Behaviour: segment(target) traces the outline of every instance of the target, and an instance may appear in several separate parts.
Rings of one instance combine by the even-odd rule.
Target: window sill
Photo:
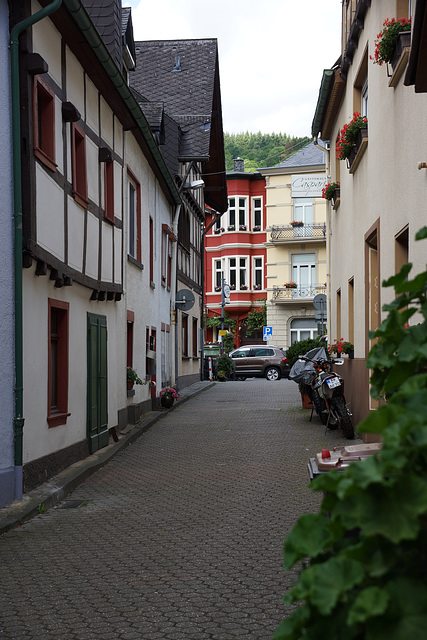
[[[34,155],[48,168],[53,171],[56,171],[57,167],[57,165],[54,160],[55,159],[50,158],[43,150],[37,147],[34,150]]]
[[[155,289],[156,287],[155,283],[154,282],[150,280],[150,288]]]
[[[78,192],[74,191],[73,194],[74,200],[75,200],[77,204],[79,204],[82,208],[87,209],[88,205],[88,201],[86,197],[79,194]]]
[[[186,355],[182,355],[182,359],[185,360],[190,360],[193,358],[190,356]]]
[[[50,428],[66,424],[67,422],[67,418],[72,414],[70,413],[65,413],[57,412],[59,413],[52,414],[48,416],[47,415],[47,420],[49,427]]]
[[[389,82],[389,87],[393,87],[393,88],[397,86],[402,75],[406,68],[409,55],[410,51],[410,46],[404,48],[391,75]]]
[[[139,269],[143,271],[144,267],[142,263],[140,262],[135,258],[129,254],[128,253],[127,259],[128,257],[128,262],[129,262]]]

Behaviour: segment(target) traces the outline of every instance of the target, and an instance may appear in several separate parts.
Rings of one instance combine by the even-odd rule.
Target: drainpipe
[[[327,333],[330,337],[331,305],[331,289],[330,278],[331,254],[331,246],[330,237],[332,232],[331,229],[331,203],[329,202],[327,206],[326,242],[327,260],[327,302]],[[318,136],[314,136],[314,145],[318,148],[324,151],[326,160],[325,165],[327,176],[330,177],[330,149],[323,146],[318,143]]]
[[[15,400],[14,431],[15,481],[15,499],[21,499],[23,483],[22,477],[23,457],[23,428],[24,424],[23,409],[23,319],[22,276],[23,265],[22,254],[23,249],[22,228],[22,206],[21,145],[19,75],[19,36],[24,30],[56,11],[60,6],[63,0],[54,0],[51,4],[14,26],[11,32],[10,41],[11,73],[12,123],[13,168],[14,212],[14,284],[15,310]]]

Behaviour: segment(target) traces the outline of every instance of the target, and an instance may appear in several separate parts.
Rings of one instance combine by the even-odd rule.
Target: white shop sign
[[[321,197],[323,188],[325,187],[327,180],[326,175],[292,175],[291,180],[291,197]]]

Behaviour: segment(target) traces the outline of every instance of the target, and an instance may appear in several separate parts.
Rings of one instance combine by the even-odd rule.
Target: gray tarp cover
[[[315,374],[313,363],[297,360],[290,369],[289,378],[297,383],[311,384],[310,383]],[[313,360],[327,360],[327,355],[324,347],[320,347],[308,351],[304,356]]]

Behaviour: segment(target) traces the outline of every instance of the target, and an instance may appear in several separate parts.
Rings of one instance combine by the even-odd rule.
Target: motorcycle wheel
[[[312,400],[315,410],[319,417],[323,425],[328,425],[328,429],[334,430],[338,428],[338,423],[335,418],[331,415],[329,416],[325,401],[324,399],[319,396],[317,392],[313,391],[312,394]],[[328,416],[329,418],[329,425],[328,422]]]
[[[351,417],[346,406],[345,401],[342,397],[337,397],[334,399],[335,409],[338,417],[339,425],[346,439],[354,439],[355,434],[352,422]]]

